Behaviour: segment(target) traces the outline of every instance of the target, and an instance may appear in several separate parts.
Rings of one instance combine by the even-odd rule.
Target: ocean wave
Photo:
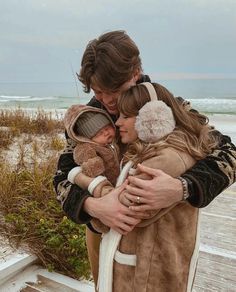
[[[191,103],[192,107],[196,109],[201,112],[220,113],[236,113],[236,98],[234,99],[229,99],[221,98],[217,99],[211,98],[208,98],[204,99],[188,99]]]
[[[23,108],[27,108],[31,107],[36,108],[40,107],[44,108],[53,109],[66,109],[73,104],[79,104],[77,103],[85,104],[89,101],[89,97],[85,97],[81,96],[82,97],[56,96],[31,96],[27,95],[23,96],[12,95],[8,95],[0,94],[0,100],[1,106],[10,107],[16,106],[20,106]],[[236,114],[236,98],[231,98],[223,97],[221,98],[196,98],[188,99],[191,103],[192,107],[200,112],[207,113],[213,113]]]
[[[31,98],[31,96],[14,96],[4,95],[0,95],[0,98],[4,98],[8,100],[16,99],[20,99],[21,100],[27,98]]]
[[[38,101],[51,100],[58,99],[58,97],[52,96],[41,97],[37,96],[21,96],[5,95],[0,95],[0,102],[17,101],[25,102],[30,101]]]

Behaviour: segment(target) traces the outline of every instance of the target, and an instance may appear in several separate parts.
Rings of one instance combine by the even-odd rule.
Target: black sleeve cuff
[[[88,223],[91,219],[92,217],[83,210],[83,205],[86,198],[90,197],[90,193],[86,190],[82,190],[79,186],[75,185],[72,185],[69,193],[63,205],[63,209],[69,218],[73,221],[79,224],[83,224]]]
[[[203,203],[202,197],[200,191],[198,187],[198,183],[195,181],[194,180],[192,176],[191,178],[187,175],[182,175],[183,178],[187,181],[188,185],[188,189],[189,197],[185,200],[187,201],[194,207],[200,208]]]

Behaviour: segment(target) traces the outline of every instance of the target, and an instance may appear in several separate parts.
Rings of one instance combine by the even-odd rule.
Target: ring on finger
[[[138,195],[136,198],[136,203],[139,204],[141,203],[140,198]]]

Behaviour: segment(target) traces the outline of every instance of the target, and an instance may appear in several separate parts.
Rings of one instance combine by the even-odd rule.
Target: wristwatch
[[[177,177],[177,179],[179,179],[181,181],[183,189],[183,196],[181,201],[186,201],[189,197],[188,184],[187,180],[181,177]]]

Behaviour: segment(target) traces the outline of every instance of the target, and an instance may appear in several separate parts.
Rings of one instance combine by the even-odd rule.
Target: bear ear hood
[[[86,142],[91,141],[90,139],[80,136],[79,135],[75,133],[74,128],[76,122],[83,113],[90,111],[104,114],[111,122],[112,126],[113,124],[114,129],[116,129],[115,125],[113,121],[107,112],[101,109],[90,106],[84,105],[79,105],[72,105],[66,112],[64,118],[64,123],[65,129],[69,137],[73,140],[77,142]]]

